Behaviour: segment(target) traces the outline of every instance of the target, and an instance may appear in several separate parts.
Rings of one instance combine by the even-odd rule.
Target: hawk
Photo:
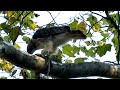
[[[82,31],[78,30],[70,30],[70,27],[68,26],[58,26],[60,27],[56,27],[44,28],[40,29],[35,32],[32,38],[28,44],[27,47],[27,52],[31,54],[33,54],[36,50],[40,49],[44,49],[43,50],[41,53],[42,55],[49,54],[57,54],[58,50],[58,46],[62,45],[69,41],[73,39],[86,39],[86,35],[84,35]]]

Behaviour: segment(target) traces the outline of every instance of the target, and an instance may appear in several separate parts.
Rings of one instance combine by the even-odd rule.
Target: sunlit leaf
[[[13,68],[13,65],[9,63],[8,63],[4,65],[3,68],[6,72],[10,73],[12,68]]]
[[[8,14],[7,12],[8,17],[11,17],[12,13],[12,11],[8,11]]]
[[[70,22],[70,25],[69,25],[72,30],[76,30],[76,27],[78,22],[75,18],[74,20],[71,24]]]
[[[20,49],[21,48],[16,42],[14,45],[15,48]]]
[[[73,48],[72,49],[71,45],[67,44],[68,45],[63,46],[63,53],[71,57],[74,57]]]
[[[105,38],[109,36],[109,33],[105,32],[101,32],[101,35]]]
[[[101,41],[97,41],[98,46],[103,46],[105,43]]]
[[[30,26],[31,28],[31,29],[35,30],[37,27],[37,25],[34,21],[33,24],[32,22]]]

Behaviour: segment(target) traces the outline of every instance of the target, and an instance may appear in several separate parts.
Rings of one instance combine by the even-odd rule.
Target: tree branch
[[[60,78],[74,78],[79,77],[94,76],[98,76],[114,78],[120,78],[120,68],[114,65],[109,64],[100,62],[91,62],[75,63],[59,63],[52,61],[50,69],[50,71],[49,75],[52,76]],[[14,46],[6,42],[2,41],[0,41],[0,57],[3,59],[5,59],[10,62],[14,64],[19,67],[26,68],[30,70],[33,70],[40,71],[40,73],[47,74],[48,69],[48,65],[46,63],[47,60],[41,57],[34,55],[29,54],[21,51],[13,47]]]

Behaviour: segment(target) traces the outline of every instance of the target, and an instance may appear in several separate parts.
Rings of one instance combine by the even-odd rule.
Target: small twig
[[[60,11],[54,18],[50,23],[54,21],[54,19],[62,12]]]
[[[17,38],[19,35],[22,25],[23,21],[25,18],[26,17],[32,12],[28,12],[22,19],[22,21],[20,23],[20,28],[17,34],[15,39],[14,39],[13,44],[14,46],[16,39],[17,41]],[[24,11],[23,11],[21,15],[22,15]]]
[[[90,11],[92,13],[102,17],[103,18],[107,18],[97,13]]]
[[[52,15],[51,12],[47,11],[49,13],[53,20],[51,21],[53,21],[57,24]]]

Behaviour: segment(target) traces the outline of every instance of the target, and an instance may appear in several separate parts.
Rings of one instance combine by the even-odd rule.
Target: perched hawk
[[[84,33],[79,30],[74,31],[69,29],[71,28],[68,26],[59,26],[61,27],[56,27],[44,28],[36,31],[33,36],[29,43],[28,42],[27,51],[28,53],[33,54],[36,50],[40,49],[44,49],[43,50],[41,53],[42,55],[43,53],[43,55],[47,53],[52,54],[54,53],[55,55],[58,51],[57,47],[64,44],[72,39],[86,39],[86,35],[82,34]]]

